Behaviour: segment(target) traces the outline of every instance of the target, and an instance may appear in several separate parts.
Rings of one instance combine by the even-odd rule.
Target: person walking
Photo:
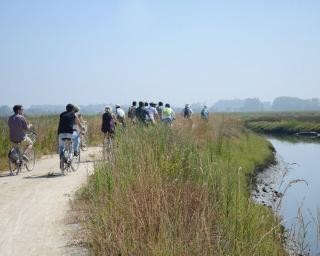
[[[128,117],[131,121],[133,123],[137,122],[136,121],[136,116],[135,112],[137,107],[137,103],[138,102],[134,101],[132,102],[132,106],[129,107],[128,112]]]
[[[123,127],[121,128],[125,128],[125,112],[121,107],[121,106],[117,104],[116,107],[116,116],[117,120],[120,124]]]
[[[176,118],[175,114],[173,110],[170,105],[171,104],[166,103],[164,108],[163,110],[162,117],[162,121],[168,125],[171,126],[173,122]]]
[[[184,109],[183,110],[183,117],[186,119],[191,119],[191,117],[193,113],[193,112],[189,104],[186,104]]]
[[[201,111],[201,118],[206,121],[208,121],[209,116],[209,112],[207,106],[204,106],[202,110]]]
[[[156,109],[158,113],[158,117],[160,121],[162,120],[162,116],[163,110],[164,109],[163,102],[159,101],[158,103],[158,107],[157,105]]]
[[[145,107],[145,103],[141,101],[139,103],[139,107],[137,108],[135,112],[137,120],[137,121],[146,125],[148,124],[148,121],[146,120],[150,119],[150,116],[148,112]]]

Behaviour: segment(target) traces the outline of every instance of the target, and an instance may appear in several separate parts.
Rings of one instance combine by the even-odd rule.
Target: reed
[[[81,222],[86,232],[86,243],[94,255],[286,255],[282,247],[282,230],[280,222],[270,209],[253,203],[250,198],[250,189],[256,167],[266,164],[266,159],[272,159],[272,151],[268,142],[253,133],[245,131],[241,120],[221,115],[216,115],[208,122],[204,122],[197,117],[192,121],[178,120],[172,129],[161,125],[148,127],[130,126],[124,132],[116,134],[115,143],[115,159],[113,163],[104,162],[97,165],[94,173],[89,179],[88,184],[79,190],[76,204],[78,209],[85,213]]]

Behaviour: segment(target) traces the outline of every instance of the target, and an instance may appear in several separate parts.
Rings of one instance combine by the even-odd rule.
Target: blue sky
[[[263,100],[271,100],[275,97],[285,95],[305,98],[320,97],[320,1],[269,0],[265,1],[127,1],[40,0],[0,1],[0,105],[20,103],[27,106],[33,104],[64,104],[70,102],[78,104],[103,103],[128,103],[134,100],[163,100],[175,105],[181,105],[188,102],[204,102],[210,104],[220,99],[259,97]]]

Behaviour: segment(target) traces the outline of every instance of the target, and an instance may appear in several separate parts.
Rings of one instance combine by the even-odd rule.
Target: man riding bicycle
[[[70,139],[72,143],[74,129],[74,125],[78,125],[82,130],[82,126],[78,117],[76,116],[74,106],[73,104],[68,104],[66,107],[66,111],[60,114],[59,127],[58,126],[59,146],[59,153],[60,157],[62,156],[64,147],[64,140],[66,139]]]
[[[14,146],[21,145],[22,149],[22,152],[25,152],[32,148],[33,144],[32,140],[28,137],[28,133],[30,130],[32,126],[32,124],[27,122],[24,116],[23,115],[23,110],[24,110],[22,105],[15,105],[13,108],[14,113],[13,115],[9,117],[8,122],[10,137],[10,141]],[[26,158],[25,154],[22,158]]]

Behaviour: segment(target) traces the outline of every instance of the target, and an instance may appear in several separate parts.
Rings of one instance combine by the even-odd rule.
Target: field
[[[89,183],[78,192],[78,198],[73,204],[74,211],[78,211],[85,233],[85,243],[94,255],[286,255],[282,247],[282,230],[279,220],[270,209],[253,203],[250,198],[250,190],[254,180],[255,173],[273,160],[273,153],[270,144],[262,138],[245,129],[243,123],[240,119],[217,114],[207,123],[197,118],[190,121],[178,120],[172,129],[164,126],[144,127],[131,127],[115,137],[115,161],[96,164],[95,173],[89,178]]]
[[[37,134],[37,140],[35,144],[36,156],[39,157],[46,154],[51,154],[57,152],[57,130],[58,126],[59,118],[58,116],[38,116],[28,118],[28,121],[32,123]],[[0,170],[8,170],[8,152],[11,147],[11,142],[10,144],[7,122],[7,120],[2,118],[0,121],[0,131],[1,135],[0,142]],[[89,130],[88,131],[88,136],[90,145],[97,145],[102,143],[102,138],[100,130],[101,121],[100,120],[100,116],[88,116],[84,118],[88,123]]]

